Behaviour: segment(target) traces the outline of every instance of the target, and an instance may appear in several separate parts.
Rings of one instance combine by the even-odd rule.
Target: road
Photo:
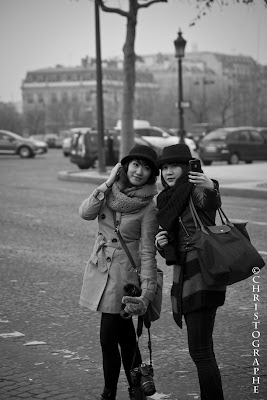
[[[97,225],[95,221],[89,223],[79,218],[78,207],[82,201],[96,186],[92,184],[62,181],[57,179],[57,171],[76,168],[57,150],[50,150],[48,154],[27,160],[9,156],[0,157],[0,205],[0,260],[1,275],[0,286],[0,334],[19,332],[25,336],[4,338],[0,336],[0,399],[88,399],[93,400],[98,399],[103,385],[101,366],[101,355],[98,336],[99,324],[99,315],[80,307],[78,302],[85,264],[92,248]],[[219,309],[214,334],[216,354],[221,371],[226,400],[262,400],[267,398],[266,371],[266,293],[267,273],[265,268],[260,272],[259,314],[260,324],[255,330],[252,278],[228,288],[225,306]],[[159,395],[153,398],[175,400],[200,399],[196,372],[188,353],[185,327],[181,330],[177,328],[172,318],[169,295],[172,271],[165,266],[159,255],[158,262],[164,273],[164,296],[162,318],[152,326],[152,343],[156,385]],[[249,221],[248,229],[253,243],[266,259],[267,251],[267,207],[266,200],[224,197],[223,208],[230,218]],[[255,360],[253,356],[252,335],[260,335],[258,363],[260,378],[259,393],[253,394],[253,383]],[[120,377],[118,400],[126,400],[126,381],[123,372]],[[147,336],[145,331],[141,339],[141,346],[144,359],[148,359]],[[209,170],[212,177],[212,165]]]

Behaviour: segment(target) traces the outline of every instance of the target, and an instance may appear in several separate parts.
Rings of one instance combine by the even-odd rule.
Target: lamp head
[[[182,33],[181,30],[179,30],[177,39],[174,41],[175,51],[175,57],[179,58],[183,58],[185,53],[186,40],[182,37]]]

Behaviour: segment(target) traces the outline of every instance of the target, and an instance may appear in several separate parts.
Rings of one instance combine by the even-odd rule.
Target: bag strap
[[[203,232],[208,233],[203,224],[199,216],[193,203],[192,197],[190,195],[190,202],[189,200],[190,209],[196,228],[197,229],[198,229],[198,225]],[[224,225],[228,225],[232,227],[234,227],[234,224],[230,221],[221,207],[217,209],[222,223]],[[216,225],[208,215],[204,210],[205,215],[209,218],[213,225]]]
[[[234,225],[228,218],[222,209],[223,208],[219,208],[218,210],[222,223],[228,225],[232,227],[234,227]]]
[[[132,256],[124,240],[120,233],[119,228],[119,222],[116,218],[116,213],[114,210],[113,215],[114,222],[115,228],[115,233],[117,234],[122,246],[126,253],[129,259],[134,270],[138,275],[139,277],[139,272],[138,268],[137,268]]]
[[[196,229],[200,229],[199,228],[205,233],[208,234],[208,233],[203,224],[197,212],[193,203],[192,196],[190,196],[189,204],[191,213],[196,227]]]

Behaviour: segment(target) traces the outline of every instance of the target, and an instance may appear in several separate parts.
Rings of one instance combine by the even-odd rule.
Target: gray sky
[[[94,4],[93,0],[0,0],[0,52],[1,56],[0,71],[0,101],[21,101],[21,84],[28,70],[54,66],[59,63],[68,66],[79,65],[81,58],[87,55],[95,58],[95,47]],[[197,10],[194,6],[196,0],[169,0],[168,3],[156,4],[139,12],[136,43],[136,53],[140,55],[160,53],[174,53],[174,42],[180,27],[187,42],[186,51],[192,51],[196,48],[200,51],[212,51],[230,54],[240,54],[252,56],[258,62],[267,65],[267,9],[262,4],[262,0],[256,0],[257,6],[234,5],[222,8],[217,5],[193,27],[188,26],[197,14]],[[126,19],[118,15],[101,12],[102,59],[121,55],[126,33]],[[118,6],[127,4],[128,0],[110,0],[106,3]]]

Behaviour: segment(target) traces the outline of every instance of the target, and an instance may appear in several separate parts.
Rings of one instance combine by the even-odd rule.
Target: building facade
[[[266,73],[267,66],[260,65],[251,57],[240,55],[230,55],[212,52],[193,52],[185,54],[182,65],[183,69],[183,84],[184,100],[189,101],[192,106],[184,112],[187,130],[195,123],[204,123],[211,122],[215,125],[233,126],[244,125],[267,126],[267,96]],[[178,96],[178,71],[177,60],[173,54],[142,55],[142,62],[139,63],[138,68],[147,69],[153,73],[155,81],[159,84],[160,97],[164,100],[155,108],[156,112],[153,118],[162,120],[161,124],[177,126],[178,120],[177,100]],[[158,113],[162,108],[162,104],[166,105],[163,113]],[[155,123],[161,123],[156,120]]]
[[[251,57],[240,55],[231,55],[209,52],[192,52],[186,54],[183,60],[183,84],[184,100],[190,103],[190,108],[184,110],[185,126],[188,131],[196,124],[210,123],[214,126],[233,126],[244,125],[267,126],[267,66],[260,65]],[[29,126],[33,127],[34,134],[43,129],[47,132],[57,132],[62,129],[80,126],[97,126],[97,106],[96,66],[85,57],[80,66],[70,68],[62,66],[32,71],[28,72],[22,84],[23,111]],[[177,60],[173,54],[160,54],[137,56],[136,68],[135,118],[149,120],[152,124],[169,128],[174,128],[178,126],[179,115],[177,107],[178,93],[178,71]],[[102,68],[103,82],[103,96],[105,127],[112,128],[121,117],[122,103],[123,78],[122,59],[116,58],[107,62],[103,62]]]
[[[35,133],[41,129],[38,125],[38,121],[46,132],[58,132],[61,130],[79,126],[89,126],[93,127],[97,126],[97,100],[96,67],[83,63],[81,66],[69,68],[62,66],[58,66],[54,68],[41,69],[28,72],[22,84],[23,111],[29,126],[35,126]],[[117,120],[121,118],[123,79],[123,70],[114,65],[111,67],[107,66],[102,69],[103,102],[104,106],[105,127],[109,128],[115,126]],[[147,71],[138,71],[136,75],[136,97],[137,105],[143,97],[153,99],[155,92],[158,88],[151,73]]]

